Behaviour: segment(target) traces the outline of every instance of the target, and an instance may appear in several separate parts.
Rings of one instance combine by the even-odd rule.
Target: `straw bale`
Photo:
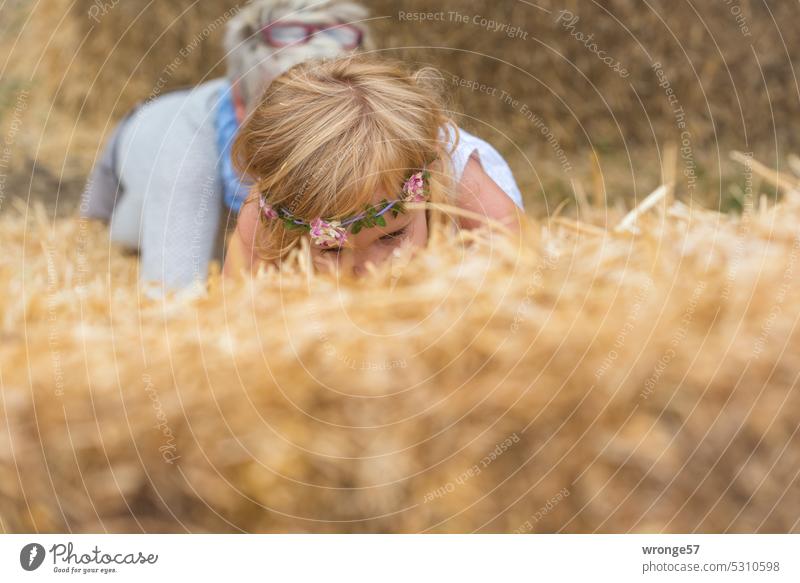
[[[220,532],[598,532],[798,532],[800,515],[797,364],[800,360],[797,195],[789,193],[780,205],[734,218],[675,202],[636,215],[635,230],[570,225],[569,219],[530,223],[518,240],[489,233],[435,236],[426,252],[378,269],[361,281],[338,280],[308,272],[306,255],[298,252],[281,271],[270,270],[253,279],[211,279],[208,289],[153,300],[138,287],[136,261],[110,245],[103,227],[73,218],[52,221],[40,206],[0,213],[0,388],[0,523],[5,531]]]

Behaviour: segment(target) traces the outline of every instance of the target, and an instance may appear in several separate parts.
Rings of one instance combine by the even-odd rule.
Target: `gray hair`
[[[360,28],[364,34],[362,46],[371,47],[366,17],[368,11],[360,4],[347,0],[252,0],[227,23],[224,43],[228,76],[241,87],[243,98],[248,109],[255,103],[269,83],[275,78],[298,63],[314,58],[332,58],[343,55],[347,51],[335,40],[321,34],[306,44],[284,48],[270,47],[261,37],[259,33],[264,27],[282,18],[295,21],[319,23],[348,23]]]

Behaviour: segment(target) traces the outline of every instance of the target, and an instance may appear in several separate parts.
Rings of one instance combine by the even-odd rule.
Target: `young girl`
[[[241,129],[232,150],[237,170],[253,184],[251,194],[241,212],[227,252],[225,272],[230,273],[281,259],[304,235],[310,238],[312,256],[316,266],[336,266],[339,271],[360,275],[368,263],[379,264],[401,245],[425,246],[432,222],[449,220],[444,214],[413,203],[445,203],[514,226],[522,205],[521,196],[508,166],[490,145],[457,128],[447,116],[437,91],[423,70],[412,75],[399,64],[361,57],[352,57],[298,65],[274,80]],[[479,218],[457,219],[459,228],[472,228],[483,224]]]

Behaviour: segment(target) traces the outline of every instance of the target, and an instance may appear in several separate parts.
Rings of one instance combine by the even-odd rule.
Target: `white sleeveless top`
[[[461,180],[468,160],[472,155],[476,154],[485,172],[514,202],[519,208],[523,208],[522,196],[509,165],[494,147],[485,141],[458,127],[458,144],[452,155],[452,166],[453,174],[457,182]],[[443,136],[452,147],[454,139],[453,131],[445,130],[448,135]]]

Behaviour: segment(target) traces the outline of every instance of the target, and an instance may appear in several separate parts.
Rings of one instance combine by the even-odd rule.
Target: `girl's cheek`
[[[338,254],[330,253],[315,252],[312,257],[313,262],[316,269],[321,272],[327,272],[334,273],[338,268]]]

